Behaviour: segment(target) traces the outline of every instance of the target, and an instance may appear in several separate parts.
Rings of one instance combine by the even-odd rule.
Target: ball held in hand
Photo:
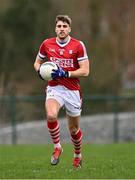
[[[47,80],[52,80],[52,76],[51,75],[53,71],[53,70],[57,70],[58,68],[58,67],[55,63],[51,62],[47,62],[43,63],[40,67],[39,72],[40,74],[43,79],[49,81]]]

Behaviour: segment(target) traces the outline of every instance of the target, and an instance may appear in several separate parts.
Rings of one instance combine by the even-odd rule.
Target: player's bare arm
[[[36,57],[36,59],[34,63],[34,67],[35,71],[38,71],[42,63],[43,63],[40,58]]]
[[[70,72],[70,77],[85,77],[89,75],[89,68],[90,70],[89,65],[89,60],[87,59],[79,62],[79,67],[80,65],[79,69],[78,69],[74,71],[70,71],[69,74]]]
[[[80,62],[79,63],[79,68],[77,70],[73,71],[66,71],[59,67],[57,70],[53,70],[52,75],[52,79],[55,79],[59,77],[74,78],[85,77],[89,75],[89,61],[90,60],[86,59]]]

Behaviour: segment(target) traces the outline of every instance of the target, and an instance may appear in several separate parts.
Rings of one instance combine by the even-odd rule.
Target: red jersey
[[[88,58],[85,46],[82,42],[71,37],[69,39],[66,43],[62,44],[60,44],[57,40],[55,36],[54,38],[52,38],[44,40],[40,47],[38,55],[40,59],[44,60],[47,56],[47,60],[55,63],[60,67],[66,71],[74,71],[78,69],[79,67],[79,66],[78,62],[81,61],[88,59]],[[78,78],[62,78],[60,77],[56,79],[48,81],[48,85],[51,86],[62,85],[71,90],[80,90],[80,82]]]

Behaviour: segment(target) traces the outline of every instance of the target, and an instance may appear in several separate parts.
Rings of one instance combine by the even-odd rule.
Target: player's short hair
[[[66,22],[71,28],[71,22],[72,22],[71,18],[67,15],[57,15],[56,19],[55,20],[56,25],[58,21],[61,21]]]

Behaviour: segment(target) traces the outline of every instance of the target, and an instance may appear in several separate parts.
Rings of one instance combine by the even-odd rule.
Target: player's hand
[[[64,70],[58,66],[58,69],[57,70],[53,70],[52,74],[51,72],[52,79],[55,79],[59,77],[67,77],[65,78],[69,77],[69,72]]]

